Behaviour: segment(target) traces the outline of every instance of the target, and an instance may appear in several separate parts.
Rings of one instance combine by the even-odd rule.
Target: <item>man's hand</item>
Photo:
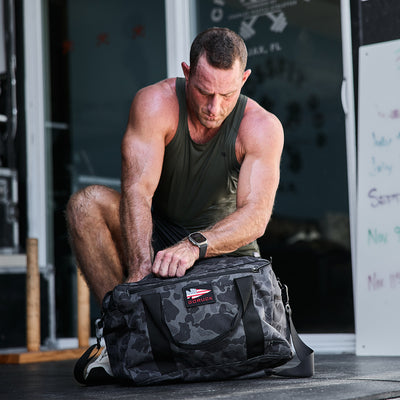
[[[153,263],[152,271],[155,275],[166,278],[167,277],[180,277],[184,276],[187,270],[192,267],[195,262],[199,257],[199,248],[190,243],[186,238],[185,240],[180,242],[173,246],[158,252]]]

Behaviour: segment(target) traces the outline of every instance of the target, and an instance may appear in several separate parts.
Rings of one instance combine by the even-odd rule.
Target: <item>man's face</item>
[[[184,70],[185,76],[187,80],[187,97],[190,109],[189,111],[194,115],[203,126],[209,129],[214,129],[220,127],[223,122],[236,105],[242,87],[250,73],[250,70],[243,72],[239,60],[236,60],[231,69],[226,70],[215,68],[208,63],[204,54],[199,59],[196,71],[189,76],[189,69]]]

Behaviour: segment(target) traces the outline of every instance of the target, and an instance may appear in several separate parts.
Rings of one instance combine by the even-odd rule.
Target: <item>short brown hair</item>
[[[243,40],[238,34],[227,28],[221,28],[215,27],[206,30],[198,35],[193,41],[190,52],[190,74],[194,73],[196,70],[199,58],[205,53],[209,64],[216,68],[225,69],[230,69],[238,58],[244,72],[247,62],[247,51],[246,46]]]

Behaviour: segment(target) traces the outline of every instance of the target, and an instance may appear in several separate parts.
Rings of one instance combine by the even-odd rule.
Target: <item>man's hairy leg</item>
[[[125,276],[120,257],[121,251],[121,233],[119,215],[120,194],[114,190],[101,185],[93,185],[79,191],[71,196],[67,208],[67,221],[71,245],[79,267],[96,298],[100,303],[106,293],[124,280]]]

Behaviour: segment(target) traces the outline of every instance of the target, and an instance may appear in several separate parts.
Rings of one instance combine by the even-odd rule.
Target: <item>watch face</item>
[[[200,244],[207,241],[207,238],[206,240],[205,236],[198,232],[194,232],[196,233],[192,233],[190,236],[194,241]]]

